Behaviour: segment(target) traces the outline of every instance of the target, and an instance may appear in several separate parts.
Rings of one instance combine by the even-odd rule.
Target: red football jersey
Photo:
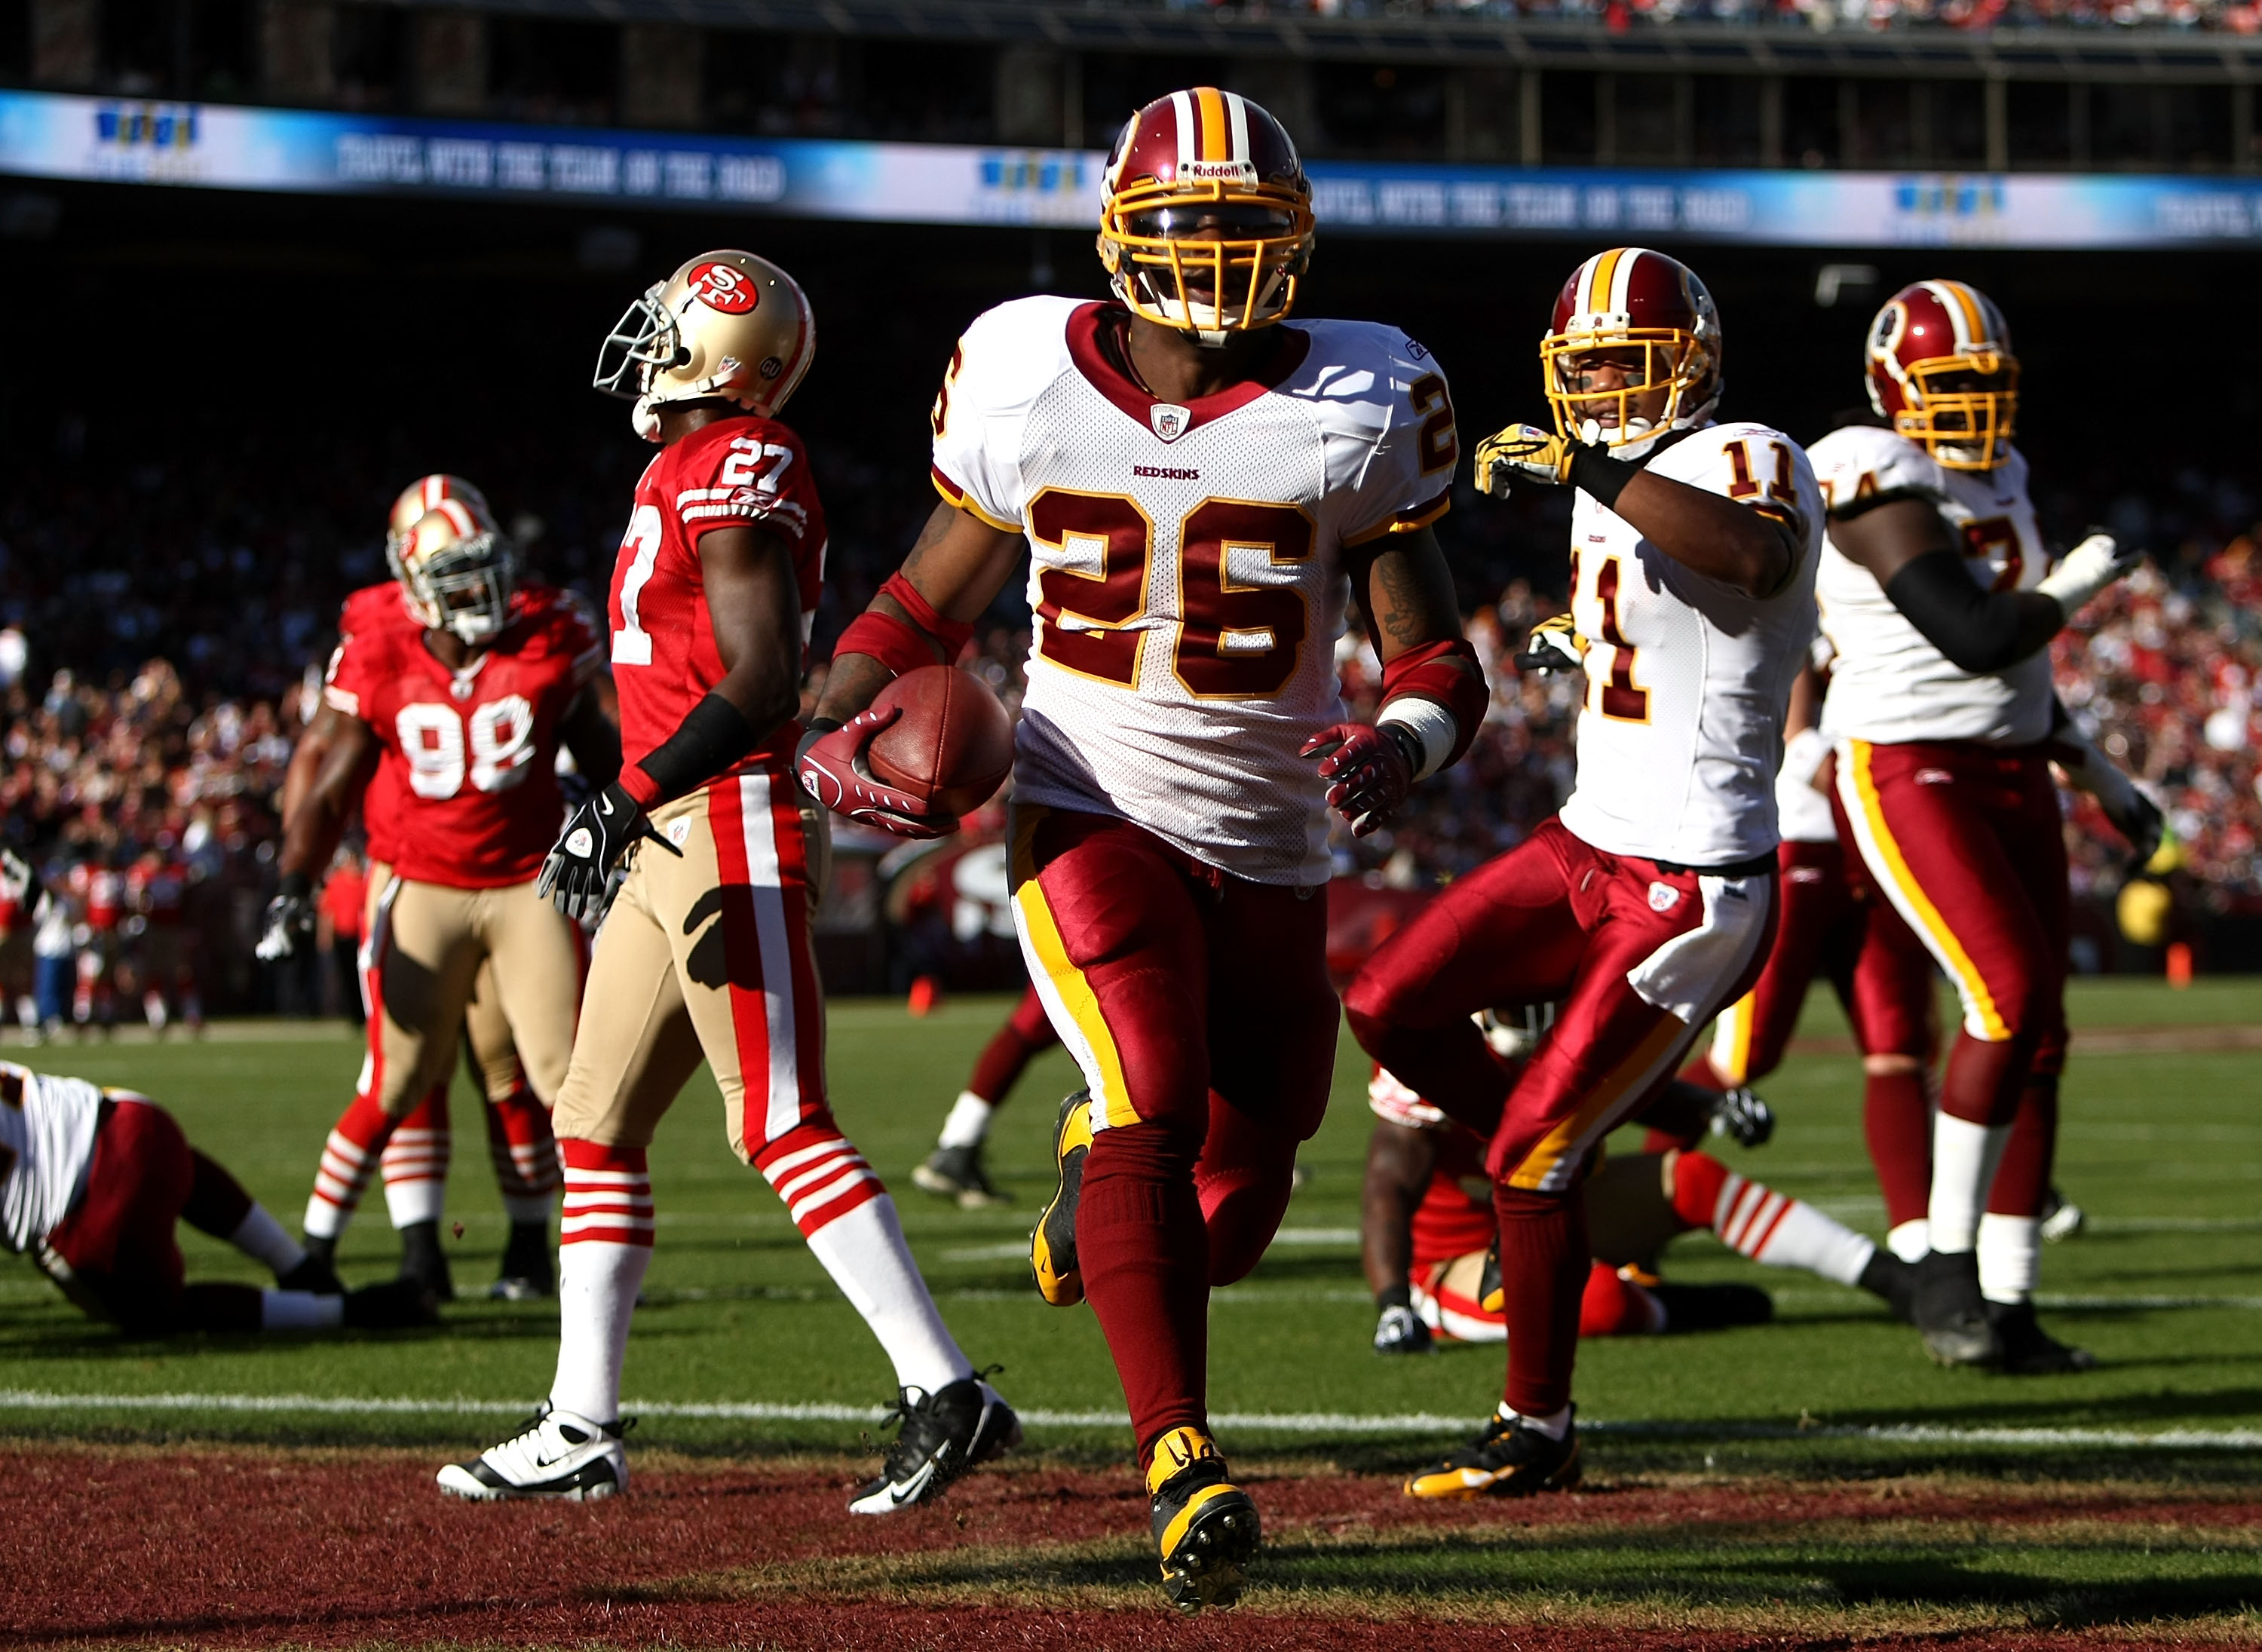
[[[772,420],[746,415],[711,423],[666,448],[652,462],[638,484],[633,516],[619,553],[609,595],[610,656],[617,689],[624,762],[638,763],[673,734],[687,715],[725,675],[712,633],[697,550],[699,537],[716,529],[756,523],[779,535],[795,555],[804,645],[821,589],[826,540],[823,511],[800,440],[789,429]],[[746,759],[742,766],[790,764],[799,725],[789,721]]]
[[[407,789],[405,765],[382,761],[364,790],[361,805],[367,853],[371,861],[391,866],[398,851],[400,818]],[[343,605],[340,621],[340,654],[355,636],[402,628],[413,636],[421,631],[418,623],[407,610],[399,581],[391,579],[352,592]],[[335,671],[337,656],[334,654],[331,670]]]
[[[421,629],[390,625],[347,637],[335,657],[324,692],[330,705],[370,725],[385,751],[374,791],[393,767],[399,803],[390,862],[402,878],[468,889],[500,887],[533,878],[557,835],[565,810],[555,773],[558,722],[580,690],[602,666],[602,647],[581,610],[552,588],[532,586],[519,592],[509,624],[462,673],[452,673],[425,647]]]

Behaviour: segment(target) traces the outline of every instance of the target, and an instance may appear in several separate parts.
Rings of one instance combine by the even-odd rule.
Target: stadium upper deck
[[[54,90],[793,135],[1099,147],[1129,108],[1162,90],[1206,79],[1247,92],[1279,115],[1309,155],[1571,164],[2245,172],[2257,166],[2252,86],[2262,75],[2262,7],[2249,0],[1271,0],[1215,6],[1178,0],[450,0],[414,7],[387,0],[0,0],[0,80]]]

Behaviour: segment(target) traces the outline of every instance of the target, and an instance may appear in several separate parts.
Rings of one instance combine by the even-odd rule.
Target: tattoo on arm
[[[929,552],[947,536],[957,516],[961,514],[956,508],[945,501],[940,503],[923,526],[914,544],[901,565],[900,571],[907,579],[911,577]]]

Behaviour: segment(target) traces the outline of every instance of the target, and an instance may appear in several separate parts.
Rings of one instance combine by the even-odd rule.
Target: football
[[[870,742],[865,756],[873,776],[884,783],[926,799],[950,814],[962,816],[986,802],[1000,788],[1012,766],[1013,736],[1011,718],[993,691],[976,676],[957,667],[937,664],[907,672],[883,689],[871,704],[875,711],[899,705],[904,714]]]

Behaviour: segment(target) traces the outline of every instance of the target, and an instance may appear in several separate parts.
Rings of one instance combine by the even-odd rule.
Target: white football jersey
[[[1997,673],[1969,674],[1949,662],[1891,602],[1871,574],[1834,548],[1826,546],[1817,587],[1822,624],[1836,654],[1821,726],[1833,738],[1887,743],[1951,739],[2019,746],[2043,739],[2051,729],[2052,671],[2047,648]],[[2014,448],[1992,473],[1964,472],[1940,465],[1919,444],[1881,428],[1851,425],[1824,436],[1809,452],[1827,505],[1835,508],[1878,494],[1911,494],[1931,501],[1959,538],[1974,582],[1992,590],[2032,589],[2047,573],[2049,559],[2028,492],[2026,460]]]
[[[1817,788],[1813,781],[1831,749],[1829,739],[1819,728],[1805,728],[1785,742],[1784,755],[1776,784],[1780,835],[1784,841],[1797,843],[1826,843],[1837,840],[1835,822],[1827,795]]]
[[[1790,526],[1800,560],[1785,588],[1761,600],[1685,568],[1582,491],[1577,496],[1572,521],[1572,615],[1586,646],[1587,695],[1576,729],[1576,777],[1560,819],[1580,839],[1604,851],[1703,868],[1732,864],[1771,852],[1779,841],[1775,784],[1782,754],[1781,726],[1792,684],[1805,663],[1814,625],[1813,579],[1822,532],[1822,504],[1804,453],[1788,436],[1754,422],[1710,425],[1682,438],[1646,462],[1652,473],[1752,504]]]
[[[0,1064],[0,1243],[17,1253],[33,1250],[72,1208],[83,1187],[93,1155],[102,1091],[85,1080],[34,1073],[11,1064]]]
[[[962,338],[934,410],[934,480],[946,497],[1000,527],[1025,531],[1033,548],[1027,596],[1036,617],[1013,775],[1017,800],[1127,819],[1203,862],[1259,883],[1315,885],[1329,876],[1324,789],[1301,746],[1343,714],[1335,657],[1349,595],[1343,548],[1421,527],[1444,511],[1458,451],[1445,379],[1421,346],[1380,324],[1323,321],[1282,323],[1292,344],[1271,386],[1245,385],[1187,407],[1157,402],[1113,363],[1100,335],[1120,313],[1099,303],[1040,296],[1004,304],[976,319]]]

